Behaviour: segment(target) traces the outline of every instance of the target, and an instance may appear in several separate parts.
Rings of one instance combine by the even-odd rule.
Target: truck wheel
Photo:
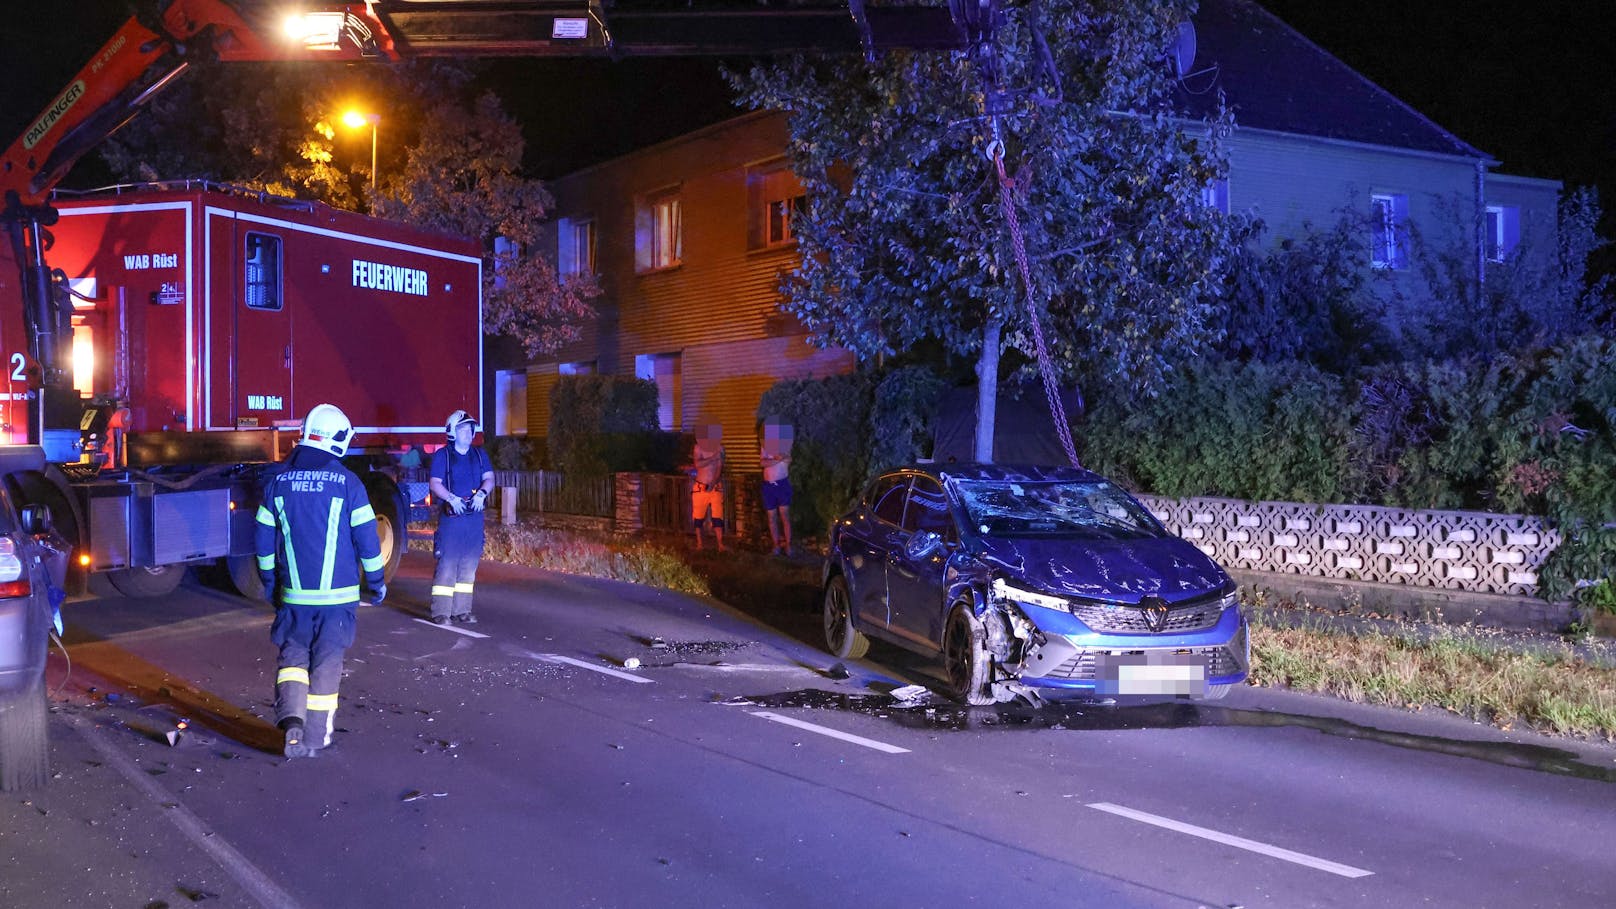
[[[183,579],[186,569],[184,565],[167,565],[154,568],[129,568],[110,572],[108,578],[114,588],[128,598],[150,598],[168,595],[175,591]]]
[[[0,791],[10,792],[43,786],[48,778],[49,763],[47,718],[48,714],[44,677],[42,672],[31,685],[19,692],[0,695]]]
[[[367,490],[374,513],[381,554],[385,560],[384,571],[384,583],[391,583],[399,568],[403,553],[407,547],[407,528],[400,511],[398,489],[388,483],[367,484]]]
[[[226,565],[232,584],[240,594],[250,600],[265,600],[265,589],[258,571],[256,556],[252,555],[226,557]]]

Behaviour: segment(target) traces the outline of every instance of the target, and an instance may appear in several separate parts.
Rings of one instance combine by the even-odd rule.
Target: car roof
[[[1025,482],[1053,481],[1082,482],[1103,481],[1105,477],[1082,468],[1024,464],[970,463],[950,462],[941,464],[918,464],[908,465],[899,469],[930,474],[940,479],[980,480],[987,481]]]

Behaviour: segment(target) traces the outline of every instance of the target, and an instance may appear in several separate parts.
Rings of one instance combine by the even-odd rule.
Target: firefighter
[[[276,680],[276,721],[284,736],[284,755],[289,758],[310,756],[330,744],[345,651],[354,641],[361,572],[376,604],[385,599],[384,568],[374,513],[360,479],[341,464],[354,432],[350,421],[338,407],[322,403],[307,413],[300,438],[285,462],[266,481],[257,517],[256,547],[260,574],[277,608],[270,637],[280,649]]]
[[[484,507],[494,482],[491,460],[482,447],[471,443],[481,425],[464,410],[456,410],[446,421],[445,430],[449,443],[433,453],[430,466],[430,490],[441,504],[434,548],[437,564],[431,588],[431,619],[435,624],[446,625],[450,623],[475,624],[477,619],[472,611],[475,575],[484,549]]]

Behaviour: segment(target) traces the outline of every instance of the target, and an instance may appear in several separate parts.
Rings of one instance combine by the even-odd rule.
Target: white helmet
[[[446,436],[451,441],[455,439],[457,428],[466,423],[472,424],[474,434],[480,429],[480,423],[465,410],[461,409],[452,413],[448,418],[445,425]]]
[[[319,404],[309,412],[303,423],[302,435],[297,444],[316,448],[340,457],[344,456],[353,436],[352,424],[339,408],[330,404]]]

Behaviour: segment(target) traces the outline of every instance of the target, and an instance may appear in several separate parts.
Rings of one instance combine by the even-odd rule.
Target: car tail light
[[[11,537],[0,536],[0,598],[9,598],[25,596],[31,591],[23,563],[17,554],[15,541]]]

